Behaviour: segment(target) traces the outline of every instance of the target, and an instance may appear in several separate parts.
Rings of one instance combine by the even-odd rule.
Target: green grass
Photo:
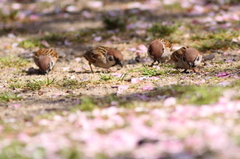
[[[58,83],[58,86],[65,88],[71,89],[75,89],[82,88],[86,86],[86,82],[79,82],[78,80],[74,79],[66,78],[64,78],[56,83]]]
[[[225,50],[229,48],[239,48],[240,46],[240,44],[232,42],[232,39],[238,37],[239,33],[237,31],[229,30],[217,30],[217,31],[209,33],[196,33],[191,36],[191,40],[193,40],[197,41],[197,43],[194,47],[201,51],[206,51],[212,49],[221,49]]]
[[[59,154],[63,157],[61,158],[72,159],[82,159],[83,158],[81,152],[79,150],[80,148],[73,147],[71,148],[67,148],[60,151]]]
[[[170,12],[174,12],[179,11],[177,12],[182,11],[186,10],[181,6],[181,4],[180,3],[175,3],[171,4],[166,4],[163,6],[164,10],[168,10]]]
[[[13,142],[5,147],[1,150],[0,159],[31,159],[27,157],[26,156],[21,149],[23,148],[23,144],[16,141],[14,142]]]
[[[237,31],[231,30],[225,30],[221,29],[216,31],[211,32],[207,32],[203,33],[204,32],[198,32],[192,35],[191,38],[193,40],[208,40],[212,39],[217,40],[226,40],[231,41],[235,36],[235,38],[238,37],[239,33]]]
[[[64,41],[67,36],[67,33],[63,33],[59,34],[61,33],[52,32],[48,32],[44,34],[39,40],[44,40],[50,43],[59,42],[60,42]]]
[[[198,105],[215,103],[219,98],[222,94],[224,88],[219,86],[207,86],[187,85],[171,85],[173,86],[162,87],[164,88],[159,88],[155,91],[154,92],[150,92],[148,95],[154,97],[158,95],[164,95],[168,97],[175,97],[177,98],[179,102],[186,104],[186,103]]]
[[[147,76],[151,77],[149,76],[155,76],[164,74],[164,71],[153,67],[143,66],[141,69],[140,67],[138,71],[140,71],[142,75]]]
[[[163,38],[169,36],[177,31],[177,30],[179,26],[179,24],[178,23],[170,25],[165,25],[158,23],[153,24],[151,27],[150,26],[147,30],[151,37],[156,38]]]
[[[111,81],[111,80],[123,82],[122,81],[127,77],[128,73],[125,73],[120,76],[121,77],[116,77],[111,74],[105,73],[101,73],[103,74],[99,74],[99,76],[100,80],[105,81]]]
[[[42,88],[43,84],[43,82],[39,80],[35,80],[31,81],[28,81],[25,86],[25,87],[34,91],[39,90]]]
[[[19,88],[23,88],[23,84],[20,82],[13,82],[9,84],[9,88],[14,89]]]
[[[99,78],[102,80],[106,81],[111,80],[115,78],[112,74],[99,74]]]
[[[112,102],[117,102],[115,106],[120,107],[125,107],[132,108],[138,106],[132,103],[134,102],[128,100],[128,99],[123,98],[119,97],[115,94],[109,94],[108,96],[102,97],[96,97],[84,96],[80,98],[80,104],[76,105],[73,109],[73,111],[79,110],[84,111],[91,111],[96,108],[106,108],[111,106]]]
[[[1,8],[0,10],[0,18],[2,22],[7,22],[12,21],[16,19],[16,16],[18,12],[17,10],[11,10],[9,14],[3,14],[3,12]],[[8,10],[10,10],[9,8]]]
[[[24,48],[27,49],[37,47],[43,47],[43,44],[42,46],[41,41],[34,39],[26,39],[28,40],[24,40],[19,43],[19,46]]]
[[[31,80],[33,81],[28,80],[25,84],[24,87],[30,89],[34,91],[39,90],[44,86],[54,85],[55,83],[55,78],[53,79],[52,80],[47,77],[46,79],[42,80],[43,79]]]
[[[223,50],[227,50],[229,48],[238,48],[240,45],[236,43],[231,42],[233,41],[225,40],[206,40],[204,41],[203,41],[199,43],[194,45],[194,47],[200,51],[216,50],[222,49]]]
[[[103,18],[102,23],[103,21],[104,27],[108,30],[112,30],[119,29],[121,31],[125,31],[126,29],[128,18],[125,16],[120,16],[122,15],[116,16],[104,15]]]
[[[89,97],[84,97],[80,99],[80,104],[75,106],[76,107],[72,110],[90,111],[91,111],[98,106],[96,105],[93,98]]]
[[[5,92],[0,93],[0,102],[8,102],[12,100],[19,100],[23,98],[18,96],[17,95],[17,94],[13,92],[7,91],[3,91]]]
[[[9,56],[5,57],[1,57],[0,60],[0,66],[1,68],[10,67],[18,68],[26,66],[29,64],[29,61],[22,58],[12,56]]]
[[[20,35],[18,34],[23,34],[27,32],[27,30],[25,28],[13,26],[7,26],[9,27],[0,28],[0,35],[5,35],[11,33],[12,33],[15,32],[13,33]]]

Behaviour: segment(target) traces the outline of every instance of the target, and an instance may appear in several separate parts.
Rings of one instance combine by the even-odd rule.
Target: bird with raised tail
[[[192,69],[195,73],[198,72],[194,69],[197,67],[201,64],[202,58],[202,54],[196,49],[191,47],[185,46],[187,47],[182,47],[179,49],[173,52],[171,56],[171,59],[174,63],[177,69],[179,68],[184,69],[183,73],[187,73],[188,68],[189,69]]]
[[[149,66],[153,66],[156,61],[157,63],[158,65],[159,63],[170,59],[170,55],[171,55],[173,51],[172,46],[172,44],[168,41],[164,39],[156,39],[152,41],[151,41],[148,47],[148,55],[153,61],[153,63]]]
[[[34,55],[34,60],[35,64],[39,67],[40,72],[44,74],[48,74],[53,68],[59,57],[57,52],[53,49],[42,48],[38,50]]]
[[[83,56],[88,62],[92,73],[94,73],[91,65],[92,63],[95,67],[99,67],[109,69],[109,68],[114,66],[119,65],[122,67],[123,67],[123,62],[122,64],[123,58],[123,54],[119,51],[115,49],[103,46],[98,46],[85,52]]]

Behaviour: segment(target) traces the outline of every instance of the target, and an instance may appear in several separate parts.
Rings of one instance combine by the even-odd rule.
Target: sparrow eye
[[[196,61],[199,61],[200,60],[199,55],[196,59]]]
[[[108,59],[109,61],[113,61],[115,59],[111,56],[109,56]]]

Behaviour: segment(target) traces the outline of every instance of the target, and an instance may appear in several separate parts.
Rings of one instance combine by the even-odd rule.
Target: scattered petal
[[[19,44],[18,43],[14,43],[10,46],[13,48],[16,48]]]
[[[141,81],[140,80],[139,78],[132,78],[131,81],[131,83],[135,84]]]
[[[150,85],[145,85],[142,89],[143,90],[145,90],[150,91],[155,89]]]
[[[103,2],[101,1],[88,1],[87,5],[91,8],[102,8],[103,4]]]
[[[215,76],[220,77],[228,77],[230,74],[227,72],[222,72],[220,73],[219,73]]]
[[[12,107],[17,108],[22,106],[19,104],[13,104]]]
[[[34,14],[32,14],[31,16],[30,14],[30,18],[29,16],[30,20],[34,20],[35,21],[39,19],[39,16]]]
[[[42,42],[41,40],[41,44],[46,47],[50,47],[49,43],[47,41],[43,40]]]
[[[225,87],[231,84],[231,82],[225,81],[218,83],[218,85]]]
[[[139,49],[141,53],[146,53],[147,51],[147,47],[144,45],[139,45],[138,48]]]
[[[16,36],[14,34],[10,33],[7,35],[9,38],[15,38]]]
[[[77,62],[79,62],[83,59],[81,58],[75,58],[76,63]]]
[[[79,10],[76,6],[70,5],[66,7],[66,11],[70,13],[78,12]]]
[[[113,76],[116,77],[120,78],[122,75],[123,74],[117,73],[112,73]]]
[[[153,77],[151,77],[148,79],[155,80],[159,80],[159,77],[151,76]]]
[[[130,87],[127,85],[119,85],[118,88],[118,92],[122,92],[124,90],[128,89]]]
[[[69,42],[66,38],[66,40],[64,40],[64,45],[69,46],[73,43]]]
[[[172,106],[176,104],[177,101],[175,97],[170,97],[166,99],[165,99],[163,103],[163,106],[166,107]]]
[[[96,37],[94,37],[94,41],[97,41],[98,42],[102,40],[102,37],[100,36]]]
[[[69,67],[63,67],[62,69],[63,71],[67,71],[71,68]]]
[[[110,106],[118,106],[119,104],[119,102],[117,101],[111,101]]]

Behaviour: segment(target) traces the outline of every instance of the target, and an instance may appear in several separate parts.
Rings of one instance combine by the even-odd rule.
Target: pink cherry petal
[[[143,90],[145,90],[150,91],[155,89],[150,85],[145,85],[142,89]]]
[[[112,73],[113,76],[116,77],[120,78],[122,75],[123,74],[117,73]]]
[[[127,85],[119,85],[118,88],[118,92],[121,92],[129,88],[129,86]]]
[[[228,77],[230,74],[227,72],[221,72],[216,75],[218,77]]]
[[[14,104],[11,106],[17,108],[21,106],[20,104]]]
[[[49,43],[47,41],[43,40],[42,42],[41,40],[41,44],[46,47],[50,47]]]
[[[94,41],[98,41],[97,42],[102,40],[102,37],[100,36],[96,37],[94,37]]]
[[[165,99],[163,103],[163,106],[166,107],[172,106],[176,104],[177,101],[176,98],[172,97],[168,97],[170,98]]]
[[[132,78],[131,81],[131,83],[135,84],[141,81],[140,80],[139,78]]]
[[[142,53],[146,53],[147,51],[147,47],[144,45],[139,45],[138,48]]]
[[[152,80],[158,80],[159,78],[160,77],[156,77],[154,76],[149,78]]]

